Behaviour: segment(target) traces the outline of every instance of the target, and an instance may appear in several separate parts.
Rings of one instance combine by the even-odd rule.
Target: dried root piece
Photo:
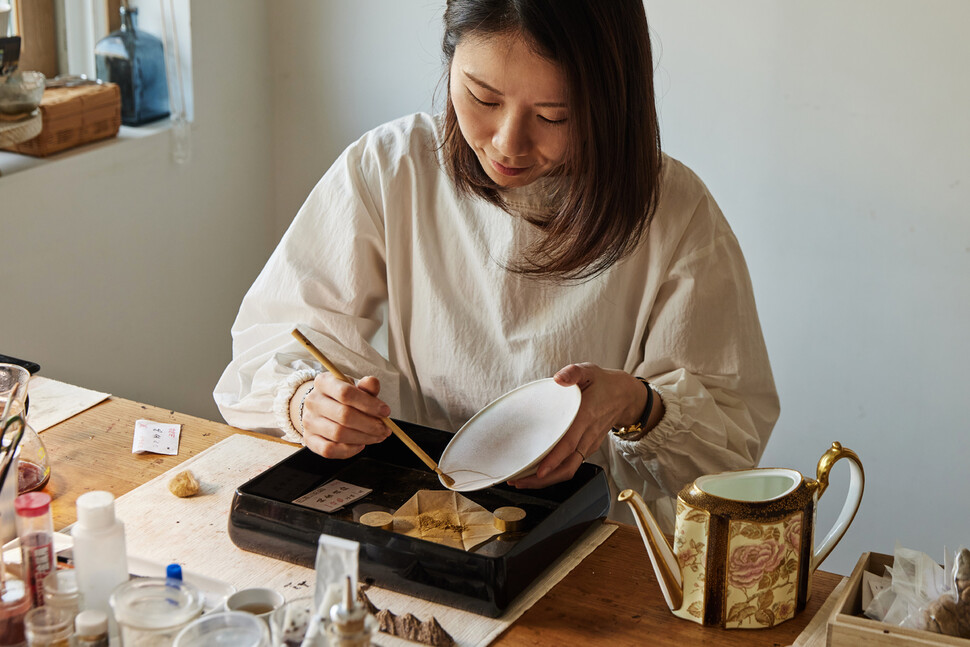
[[[376,618],[381,632],[414,642],[425,644],[434,647],[454,647],[455,643],[453,639],[441,626],[435,617],[423,622],[410,613],[402,616],[397,616],[388,609],[378,609],[370,600],[364,591],[368,587],[359,583],[357,598]]]
[[[182,498],[194,496],[200,491],[200,484],[196,478],[190,470],[183,470],[175,475],[168,483],[169,490],[176,496]]]
[[[943,596],[931,603],[923,612],[923,621],[927,630],[945,635],[956,636],[960,635],[957,603],[950,596]]]
[[[357,601],[367,609],[368,613],[377,616],[380,610],[373,603],[365,593],[366,587],[363,583],[358,583]]]

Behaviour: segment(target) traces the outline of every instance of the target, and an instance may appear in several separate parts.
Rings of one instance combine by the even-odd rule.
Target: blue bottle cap
[[[166,578],[168,579],[183,580],[182,571],[180,565],[176,563],[171,563],[166,568]]]

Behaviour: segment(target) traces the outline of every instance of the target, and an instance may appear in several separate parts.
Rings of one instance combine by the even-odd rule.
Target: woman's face
[[[463,38],[456,47],[450,70],[450,95],[462,135],[474,152],[487,175],[499,186],[509,188],[524,186],[556,169],[562,161],[566,147],[568,133],[565,80],[558,66],[533,52],[526,42],[517,34],[492,34],[483,36],[470,35]]]

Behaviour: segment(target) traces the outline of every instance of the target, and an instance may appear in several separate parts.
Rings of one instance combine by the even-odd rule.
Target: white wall
[[[831,0],[701,2],[697,0],[646,0],[655,45],[664,147],[693,167],[708,184],[735,229],[748,259],[782,404],[782,414],[761,463],[815,472],[815,461],[834,439],[859,452],[866,469],[867,489],[858,518],[823,568],[847,573],[864,550],[892,553],[895,540],[943,560],[943,547],[970,543],[970,504],[963,495],[963,474],[970,458],[970,399],[967,395],[970,337],[970,80],[965,69],[970,53],[964,27],[970,23],[970,4],[963,1]],[[819,536],[833,522],[842,493],[836,483],[821,501]],[[843,491],[848,469],[835,467]]]
[[[695,0],[645,0],[655,40],[664,146],[706,180],[736,230],[749,263],[784,411],[762,461],[811,473],[829,442],[838,439],[861,454],[869,481],[862,508],[850,532],[823,567],[847,573],[863,550],[892,552],[894,540],[941,558],[942,545],[970,544],[969,506],[958,494],[970,456],[967,364],[970,326],[970,79],[964,70],[970,47],[960,30],[970,22],[970,5],[963,0],[818,0],[706,2]],[[172,165],[163,137],[0,178],[3,302],[22,302],[18,317],[0,319],[0,351],[40,361],[45,374],[198,415],[216,416],[210,391],[229,356],[228,330],[242,295],[308,191],[344,146],[373,124],[428,108],[439,78],[440,1],[194,0],[191,5],[196,107],[193,160],[187,168]],[[833,520],[847,469],[837,466],[820,514],[820,527]]]
[[[433,110],[432,97],[442,72],[440,48],[443,2],[428,0],[369,0],[363,3],[334,0],[272,0],[269,24],[273,46],[274,96],[273,130],[274,179],[277,196],[275,217],[278,234],[283,232],[313,186],[343,149],[366,131],[382,123],[413,112]]]

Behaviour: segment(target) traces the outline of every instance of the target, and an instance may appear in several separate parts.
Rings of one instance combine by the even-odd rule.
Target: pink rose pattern
[[[785,545],[769,538],[758,543],[739,546],[732,551],[728,568],[728,577],[731,585],[741,588],[746,588],[759,582],[764,575],[776,569],[780,564],[785,553]]]
[[[797,513],[780,523],[772,524],[742,523],[732,524],[729,542],[730,550],[726,573],[727,585],[726,593],[728,604],[725,626],[771,626],[794,616],[797,579],[797,561],[801,545],[802,515]]]

